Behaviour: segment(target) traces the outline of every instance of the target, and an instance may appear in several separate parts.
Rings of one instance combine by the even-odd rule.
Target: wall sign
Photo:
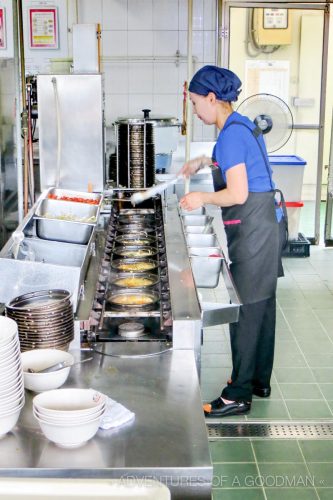
[[[5,9],[1,7],[0,10],[0,49],[6,49],[6,34],[5,15]]]
[[[57,9],[55,6],[50,8],[28,8],[29,18],[29,28],[30,48],[35,49],[58,49],[58,32]]]

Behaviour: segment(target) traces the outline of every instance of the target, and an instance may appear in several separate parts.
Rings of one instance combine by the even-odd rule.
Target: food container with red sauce
[[[102,201],[102,195],[98,193],[81,192],[75,191],[56,188],[51,188],[47,193],[46,198],[61,201],[84,203],[92,205],[100,205]]]

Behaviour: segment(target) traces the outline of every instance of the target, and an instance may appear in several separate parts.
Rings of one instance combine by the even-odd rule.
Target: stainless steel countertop
[[[135,421],[114,430],[99,430],[93,439],[79,449],[61,449],[45,438],[32,414],[32,398],[34,394],[26,390],[26,401],[17,426],[0,441],[0,477],[49,477],[112,478],[131,477],[156,479],[166,484],[172,492],[172,499],[196,498],[202,500],[210,498],[212,471],[205,423],[194,356],[192,350],[177,350],[150,357],[126,359],[102,355],[95,352],[92,361],[72,368],[69,378],[64,387],[91,387],[106,394],[135,412]],[[90,351],[73,352],[76,359],[90,357]]]

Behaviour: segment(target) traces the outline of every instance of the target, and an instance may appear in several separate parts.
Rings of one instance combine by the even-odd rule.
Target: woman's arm
[[[241,163],[227,170],[226,174],[227,186],[226,188],[216,192],[192,192],[181,198],[180,203],[181,207],[186,210],[193,210],[207,204],[211,204],[222,207],[227,207],[239,204],[244,204],[248,196],[248,184],[246,168],[244,163]]]
[[[202,156],[192,159],[185,163],[182,168],[178,174],[179,175],[183,175],[186,177],[188,177],[195,174],[196,173],[201,169],[212,164],[212,159],[203,155]]]

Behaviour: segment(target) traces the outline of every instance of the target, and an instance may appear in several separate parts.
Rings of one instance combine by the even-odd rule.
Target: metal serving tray
[[[37,220],[37,224],[36,229],[38,237],[43,239],[59,241],[71,243],[86,244],[88,241],[97,222],[100,209],[100,206],[82,203],[62,201],[49,199],[43,199],[38,206],[34,216]],[[77,218],[87,218],[94,217],[94,222],[84,222],[65,220],[60,220],[52,217],[65,216],[73,216]]]
[[[214,288],[218,285],[223,257],[221,249],[217,246],[213,247],[190,247],[189,252],[193,274],[196,286],[200,288]],[[219,256],[212,257],[214,254]]]
[[[55,188],[51,188],[46,192],[45,197],[47,199],[49,195],[52,195],[60,197],[66,196],[69,197],[76,197],[94,201],[98,202],[98,205],[101,205],[103,198],[102,194],[97,193],[93,193],[78,191],[69,190],[57,188],[53,187]],[[66,200],[55,200],[58,201],[68,201]],[[76,203],[81,203],[79,202],[73,202]]]

